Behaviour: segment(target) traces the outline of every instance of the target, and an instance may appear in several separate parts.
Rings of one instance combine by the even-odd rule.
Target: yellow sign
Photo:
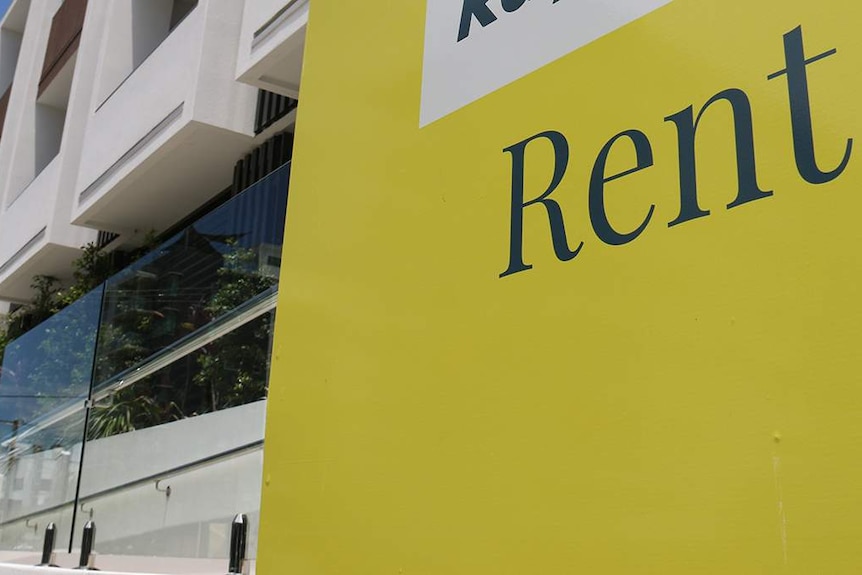
[[[310,21],[281,281],[266,438],[259,574],[543,574],[856,574],[862,562],[862,380],[860,373],[862,158],[852,139],[862,134],[860,3],[847,0],[804,1],[668,0],[443,0],[388,2],[314,2]]]

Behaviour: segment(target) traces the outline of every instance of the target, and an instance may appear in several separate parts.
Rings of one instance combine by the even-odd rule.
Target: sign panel
[[[846,0],[805,0],[593,1],[367,2],[314,3],[311,11],[282,273],[267,424],[259,573],[483,573],[852,574],[859,569],[862,507],[860,340],[862,161],[855,139],[862,133],[860,4]]]
[[[438,0],[427,5],[420,123],[424,125],[466,105],[505,85],[670,2],[670,0],[499,0]]]

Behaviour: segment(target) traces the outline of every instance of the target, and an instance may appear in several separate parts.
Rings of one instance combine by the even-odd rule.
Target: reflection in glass
[[[0,549],[38,549],[40,536],[32,526],[54,521],[59,530],[59,540],[69,536],[72,509],[80,464],[84,432],[85,402],[89,391],[103,287],[99,287],[6,346],[0,376],[0,417],[5,422],[0,447]]]
[[[170,239],[152,252],[108,281],[99,336],[95,380],[99,384],[139,364],[148,357],[191,333],[277,283],[286,206],[289,164],[273,173]],[[159,416],[171,418],[173,407]]]
[[[266,398],[274,312],[269,312],[237,328],[156,372],[110,394],[107,398],[99,400],[91,410],[88,440],[101,438],[146,428],[177,420],[247,404]]]
[[[0,373],[0,419],[18,423],[10,426],[9,433],[0,433],[0,437],[9,436],[59,407],[75,400],[83,400],[88,396],[103,289],[99,287],[52,317],[9,344],[6,348]]]
[[[226,557],[230,521],[235,514],[244,513],[256,519],[259,511],[264,407],[266,392],[274,311],[268,311],[151,374],[97,401],[92,409],[82,479],[81,503],[109,528],[111,535],[99,541],[101,553],[182,557]],[[161,421],[165,413],[172,414],[173,422]],[[122,520],[128,513],[135,517],[135,521]],[[254,552],[254,538],[248,550]]]
[[[81,447],[84,430],[84,411],[82,402],[79,409],[73,411],[67,416],[46,426],[25,429],[19,436],[10,438],[3,442],[3,454],[0,458],[0,515],[0,549],[39,549],[41,533],[37,535],[32,527],[36,522],[44,528],[48,521],[55,521],[60,533],[59,541],[68,536],[71,523],[71,507],[74,500],[79,467],[81,459]]]

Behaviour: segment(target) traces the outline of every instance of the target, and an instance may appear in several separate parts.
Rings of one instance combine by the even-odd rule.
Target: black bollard
[[[95,540],[96,528],[95,523],[91,520],[85,524],[83,531],[81,551],[78,569],[88,570],[93,568],[91,565],[91,557]]]
[[[242,574],[245,561],[248,526],[248,519],[246,515],[242,514],[237,514],[234,519],[231,526],[231,531],[229,557],[229,568],[228,575],[235,575]]]
[[[41,561],[38,566],[54,566],[54,550],[56,534],[56,527],[54,523],[50,522],[45,529]]]

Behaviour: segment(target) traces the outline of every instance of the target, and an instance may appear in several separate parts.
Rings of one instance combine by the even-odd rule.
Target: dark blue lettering
[[[731,106],[734,124],[738,182],[738,196],[726,207],[729,209],[759,199],[771,196],[773,192],[761,190],[757,182],[751,105],[747,95],[741,89],[727,89],[713,96],[701,109],[695,119],[691,106],[675,114],[666,117],[665,121],[673,122],[676,126],[678,134],[680,195],[680,214],[667,225],[672,227],[690,220],[709,215],[710,211],[701,209],[698,203],[697,188],[695,142],[697,128],[706,110],[713,104],[721,100],[728,102]]]
[[[522,7],[526,2],[526,0],[502,0],[501,4],[504,11],[510,13],[515,11]]]
[[[569,145],[563,134],[555,131],[546,131],[535,135],[502,150],[512,155],[511,211],[509,260],[507,269],[500,274],[500,278],[531,269],[532,265],[525,264],[523,260],[523,212],[526,207],[541,203],[548,213],[552,242],[556,257],[561,261],[569,261],[577,256],[584,244],[580,243],[575,250],[569,250],[562,211],[558,203],[548,198],[560,184],[567,169],[569,156]],[[524,202],[526,148],[529,143],[538,139],[544,139],[552,143],[554,154],[554,173],[547,188],[540,196],[528,201]]]
[[[629,233],[621,233],[614,229],[607,218],[604,199],[604,190],[605,184],[649,167],[653,165],[653,157],[651,145],[647,137],[643,132],[636,130],[629,130],[618,134],[608,141],[599,153],[593,168],[589,189],[589,205],[590,219],[594,230],[599,239],[610,245],[622,245],[630,242],[638,237],[644,230],[648,224],[656,207],[652,204],[643,222],[633,231]],[[611,150],[615,143],[622,137],[628,138],[634,144],[637,162],[635,167],[611,176],[605,176],[606,163]]]
[[[825,172],[818,167],[815,157],[811,110],[806,67],[812,63],[838,53],[836,49],[829,50],[809,59],[805,58],[801,25],[784,35],[784,45],[786,68],[767,76],[768,80],[787,74],[795,160],[798,172],[805,181],[814,184],[824,184],[840,176],[847,166],[851,155],[853,140],[848,138],[842,160],[835,169]]]
[[[458,38],[458,43],[469,36],[473,18],[475,17],[482,27],[485,27],[498,19],[487,5],[488,0],[464,0],[461,16]]]

